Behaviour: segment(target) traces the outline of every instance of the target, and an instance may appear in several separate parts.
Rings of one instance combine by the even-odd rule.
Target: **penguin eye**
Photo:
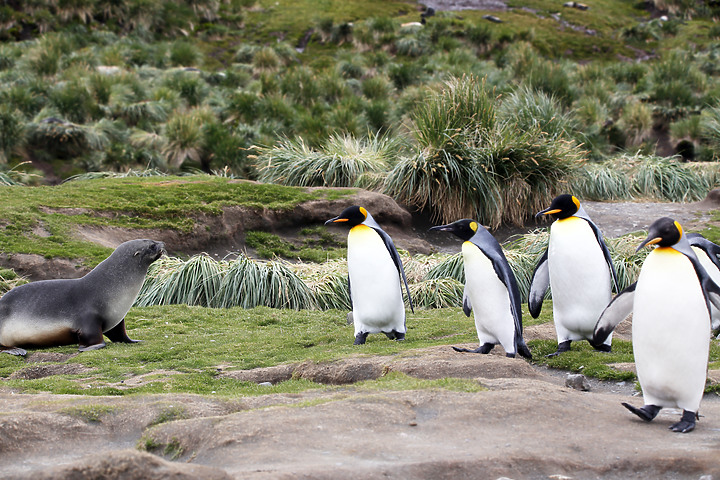
[[[478,228],[478,224],[475,222],[470,222],[469,227],[473,232],[477,232]]]

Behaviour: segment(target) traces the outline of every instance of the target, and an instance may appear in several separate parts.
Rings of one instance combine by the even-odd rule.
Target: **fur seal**
[[[0,351],[15,355],[23,355],[27,353],[22,347],[50,347],[78,343],[81,352],[105,347],[103,334],[114,342],[136,343],[126,333],[124,318],[134,302],[144,281],[149,266],[164,253],[164,243],[151,240],[142,239],[128,241],[118,246],[114,252],[84,277],[77,279],[62,279],[38,281],[16,287],[0,298]]]

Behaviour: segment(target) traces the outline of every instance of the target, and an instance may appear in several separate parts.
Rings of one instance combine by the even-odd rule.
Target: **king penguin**
[[[700,234],[696,233],[689,233],[687,236],[689,242],[698,259],[708,274],[715,283],[720,285],[720,246],[708,240]],[[720,329],[720,311],[711,305],[711,328],[714,332]]]
[[[377,223],[365,208],[358,206],[347,207],[339,216],[329,219],[325,224],[343,224],[349,226],[347,256],[352,314],[355,331],[355,345],[364,344],[369,333],[384,332],[389,339],[404,340],[406,331],[405,314],[401,281],[405,285],[411,310],[414,311],[407,281],[402,262],[391,238]]]
[[[550,207],[537,213],[536,217],[543,215],[552,215],[555,219],[550,228],[549,246],[534,270],[528,299],[529,311],[533,318],[538,318],[547,289],[551,289],[553,301],[553,314],[558,342],[557,351],[549,356],[554,356],[569,350],[572,341],[591,340],[594,328],[601,313],[611,300],[613,284],[617,292],[617,278],[611,257],[600,230],[592,221],[575,196],[564,194],[553,199]],[[600,351],[611,351],[611,335],[602,345],[592,345]]]
[[[516,279],[498,242],[483,226],[470,219],[463,219],[450,224],[432,227],[430,231],[442,231],[452,233],[464,240],[462,248],[466,281],[463,298],[463,311],[468,318],[473,310],[480,347],[474,350],[453,347],[456,351],[487,354],[497,343],[503,347],[508,357],[515,357],[516,353],[527,358],[533,358],[523,339],[520,300]]]
[[[685,433],[694,429],[705,386],[709,347],[710,304],[720,308],[720,286],[715,284],[701,265],[679,223],[670,218],[664,217],[657,220],[649,227],[648,236],[638,247],[638,251],[645,246],[658,245],[644,261],[637,281],[617,295],[601,316],[596,327],[593,342],[601,342],[625,318],[633,312],[632,339],[637,374],[644,398],[644,406],[639,408],[623,402],[626,408],[645,421],[652,421],[662,407],[683,408],[682,419],[669,427],[672,431]]]

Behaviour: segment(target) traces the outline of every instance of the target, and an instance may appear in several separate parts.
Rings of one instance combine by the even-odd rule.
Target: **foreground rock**
[[[488,478],[546,478],[559,475],[574,478],[660,478],[697,479],[704,475],[720,476],[720,464],[716,450],[720,419],[720,403],[715,396],[705,396],[697,429],[686,436],[670,432],[667,427],[677,420],[678,412],[664,409],[656,420],[648,425],[627,412],[619,402],[642,403],[631,388],[593,388],[588,392],[565,387],[565,374],[534,368],[522,360],[505,358],[501,350],[489,355],[459,354],[445,346],[424,349],[393,357],[356,357],[329,364],[303,363],[288,367],[294,374],[342,385],[298,394],[273,394],[223,400],[193,395],[154,395],[118,397],[0,394],[0,478],[25,479],[101,478],[106,479],[210,479],[395,478],[399,479]],[[375,372],[378,365],[382,372],[397,370],[418,378],[469,377],[486,388],[477,392],[436,389],[385,391],[356,387],[346,381],[348,372]],[[266,381],[269,369],[257,369],[253,381]],[[228,378],[241,378],[243,372],[222,372]]]

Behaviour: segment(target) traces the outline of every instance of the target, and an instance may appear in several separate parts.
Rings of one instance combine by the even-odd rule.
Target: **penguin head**
[[[554,198],[549,207],[537,213],[536,217],[543,215],[551,215],[557,219],[564,219],[572,216],[578,212],[580,208],[580,202],[575,196],[568,194],[563,194]]]
[[[340,223],[353,227],[361,224],[367,220],[369,214],[365,208],[358,206],[351,206],[342,211],[340,215],[326,221],[325,225],[333,223]]]
[[[653,245],[657,245],[661,247],[669,247],[678,243],[682,237],[683,233],[683,230],[680,224],[672,219],[667,217],[662,217],[651,224],[648,230],[648,236],[638,247],[636,252],[645,246]]]
[[[469,219],[461,219],[450,224],[431,227],[428,231],[443,231],[452,233],[466,241],[470,240],[482,226],[473,220]]]

